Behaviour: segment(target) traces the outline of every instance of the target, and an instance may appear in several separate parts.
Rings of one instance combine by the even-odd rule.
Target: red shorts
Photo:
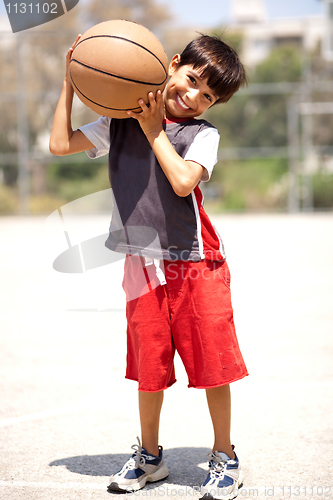
[[[141,257],[129,256],[125,260],[124,288],[127,298],[127,361],[126,378],[139,381],[139,391],[155,392],[165,389],[175,383],[174,356],[176,348],[188,373],[189,387],[210,388],[225,385],[242,378],[248,374],[238,343],[234,325],[230,291],[230,274],[226,261],[220,262],[203,261],[197,262],[182,261],[164,262],[165,285],[159,285],[154,264],[146,267]]]

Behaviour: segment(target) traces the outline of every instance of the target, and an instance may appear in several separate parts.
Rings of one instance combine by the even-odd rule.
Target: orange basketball
[[[147,94],[152,91],[155,95],[157,90],[163,91],[168,77],[168,63],[167,56],[162,45],[153,33],[143,26],[135,23],[123,20],[112,20],[95,25],[85,33],[74,48],[69,65],[69,73],[75,92],[82,102],[98,114],[115,118],[128,118],[126,110],[137,112],[141,110],[137,101],[141,98],[147,103]]]

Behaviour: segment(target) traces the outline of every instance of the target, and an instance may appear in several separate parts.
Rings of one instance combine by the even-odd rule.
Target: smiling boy
[[[169,80],[163,93],[148,94],[148,106],[140,99],[141,113],[128,112],[129,119],[112,119],[104,117],[75,131],[71,127],[71,113],[73,90],[67,73],[55,115],[50,142],[50,151],[58,156],[84,151],[93,159],[109,152],[109,172],[116,209],[113,214],[106,247],[126,254],[124,284],[127,300],[127,359],[126,378],[138,381],[141,441],[132,447],[135,451],[120,471],[111,476],[109,491],[136,491],[147,483],[164,479],[169,473],[163,459],[163,450],[158,441],[160,416],[164,390],[176,382],[173,359],[177,349],[187,372],[190,387],[205,388],[215,439],[209,458],[209,473],[201,488],[202,495],[219,499],[231,499],[236,497],[243,480],[239,462],[230,440],[230,383],[246,376],[247,372],[239,347],[234,326],[230,292],[230,276],[221,239],[204,211],[199,183],[208,181],[217,160],[219,133],[208,121],[196,119],[212,105],[227,102],[246,81],[245,71],[235,51],[217,37],[201,35],[187,46],[181,55],[177,54],[172,58],[169,69]],[[67,65],[75,43],[67,55]]]

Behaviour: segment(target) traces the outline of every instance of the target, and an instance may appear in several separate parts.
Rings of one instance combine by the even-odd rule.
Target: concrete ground
[[[2,217],[0,221],[0,301],[1,305],[0,334],[0,499],[13,500],[121,499],[131,495],[107,493],[108,476],[124,464],[139,433],[136,383],[124,379],[125,353],[125,303],[121,287],[122,261],[81,274],[61,274],[52,269],[53,260],[67,247],[66,239],[56,223],[45,223],[46,217]],[[333,361],[333,213],[293,215],[227,215],[214,217],[214,222],[224,239],[232,276],[232,287],[236,326],[241,348],[251,376],[232,385],[232,438],[244,470],[245,482],[238,498],[333,498]],[[204,391],[187,388],[187,377],[177,357],[176,364],[178,382],[166,392],[161,424],[160,441],[165,450],[165,459],[171,473],[166,480],[149,486],[132,496],[143,497],[199,497],[197,489],[206,476],[206,456],[213,439]],[[108,216],[77,217],[70,233],[71,243],[108,231]]]

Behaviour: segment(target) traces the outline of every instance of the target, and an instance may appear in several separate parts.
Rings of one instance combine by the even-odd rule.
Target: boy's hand
[[[158,162],[176,194],[182,197],[188,196],[198,183],[202,176],[204,167],[197,163],[192,161],[185,161],[176,151],[170,142],[163,128],[164,108],[164,102],[162,93],[158,89],[155,99],[152,91],[148,95],[148,104],[147,106],[141,98],[138,102],[143,112],[139,113],[134,113],[128,110],[127,114],[138,121],[150,144]]]
[[[73,50],[79,41],[82,36],[80,33],[77,37],[76,41],[74,43],[68,51],[66,55],[66,78],[69,82],[71,81],[69,77],[69,65]]]
[[[141,127],[147,138],[150,141],[154,140],[160,133],[163,129],[164,107],[164,102],[162,94],[160,90],[158,90],[155,98],[153,93],[151,91],[148,95],[149,102],[147,106],[142,98],[138,102],[143,112],[137,113],[128,110],[127,113],[130,117],[135,118],[139,122]]]

